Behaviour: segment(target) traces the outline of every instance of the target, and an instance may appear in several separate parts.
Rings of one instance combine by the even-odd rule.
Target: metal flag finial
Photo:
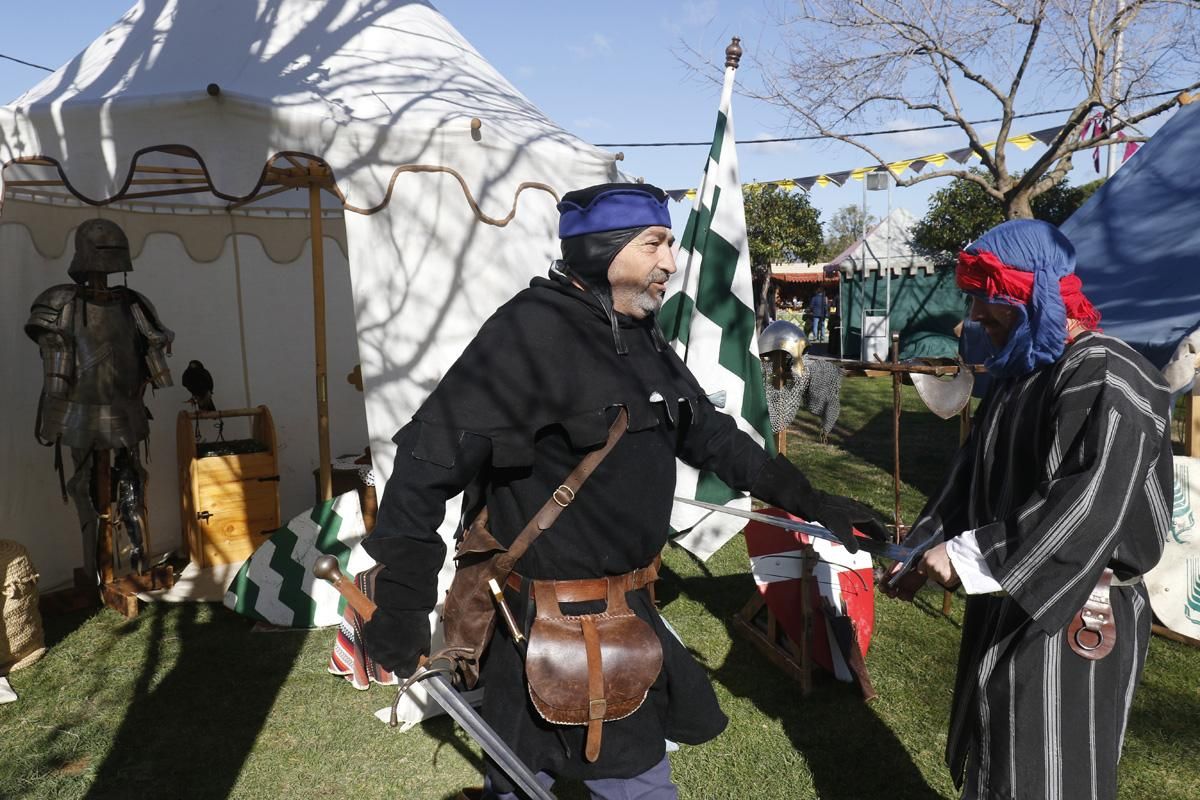
[[[740,38],[736,36],[732,38],[731,44],[725,49],[726,60],[725,64],[727,68],[738,68],[743,51],[740,45]]]

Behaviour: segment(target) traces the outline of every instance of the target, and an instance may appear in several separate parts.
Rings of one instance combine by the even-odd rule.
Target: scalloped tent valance
[[[133,258],[139,258],[151,234],[172,235],[179,239],[189,258],[196,263],[211,263],[219,259],[227,246],[227,238],[234,234],[254,236],[261,243],[263,251],[271,261],[281,265],[295,262],[302,256],[310,239],[310,222],[307,214],[278,208],[273,215],[255,214],[172,213],[164,206],[140,209],[122,203],[99,208],[61,200],[51,206],[15,195],[5,202],[0,225],[14,225],[26,228],[38,253],[49,259],[58,259],[73,249],[72,232],[83,220],[98,217],[109,219],[119,224],[128,236]],[[337,244],[344,259],[348,254],[344,221],[340,214],[328,213],[324,215],[323,236]]]

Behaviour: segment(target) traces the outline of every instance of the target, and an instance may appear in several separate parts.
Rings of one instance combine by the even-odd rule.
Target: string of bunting
[[[885,171],[885,166],[874,165],[843,171],[803,177],[748,183],[743,186],[777,186],[787,191],[799,188],[807,192],[815,186],[824,188],[830,185],[841,187],[849,180],[863,180],[867,174]],[[976,154],[971,147],[959,149],[892,162],[886,165],[886,170],[898,176],[907,170],[918,173],[928,166],[939,167],[950,159],[962,165]],[[1061,131],[1063,126],[1056,126],[1008,138],[1007,142],[1024,151],[1039,143],[1049,145]],[[668,190],[667,194],[673,201],[695,200],[696,188]],[[998,143],[994,141],[984,144],[982,148],[992,151]]]

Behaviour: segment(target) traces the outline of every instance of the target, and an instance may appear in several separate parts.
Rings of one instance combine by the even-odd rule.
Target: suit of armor
[[[41,444],[71,447],[75,471],[66,489],[74,499],[82,527],[85,569],[94,572],[97,511],[93,498],[91,456],[98,451],[115,451],[123,470],[120,484],[138,495],[135,499],[119,497],[121,508],[140,509],[145,474],[137,458],[137,445],[149,435],[149,416],[141,398],[146,384],[159,388],[173,385],[166,359],[174,335],[160,320],[147,298],[126,287],[107,288],[105,275],[132,270],[127,241],[119,226],[104,220],[89,220],[76,231],[76,252],[69,273],[76,283],[53,286],[35,298],[24,332],[38,344],[43,362],[43,387],[35,433]],[[138,514],[122,514],[136,558],[141,558],[141,526]]]

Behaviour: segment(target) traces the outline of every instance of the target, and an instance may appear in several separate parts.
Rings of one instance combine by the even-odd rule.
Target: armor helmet
[[[82,284],[86,282],[88,273],[112,274],[133,271],[128,240],[123,230],[114,222],[98,218],[84,221],[78,226],[75,236],[75,254],[68,270],[69,276],[77,283]]]
[[[804,333],[796,324],[783,320],[778,320],[765,327],[759,335],[758,340],[758,348],[761,356],[776,351],[783,351],[788,353],[794,362],[799,361],[807,345],[807,340]]]

